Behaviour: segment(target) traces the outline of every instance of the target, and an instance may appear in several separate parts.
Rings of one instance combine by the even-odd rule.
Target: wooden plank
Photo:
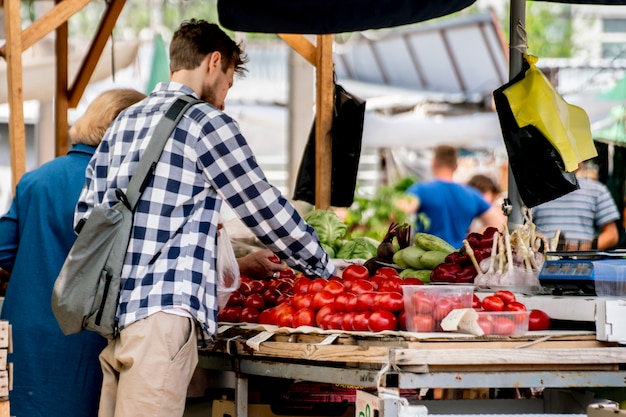
[[[316,187],[315,208],[320,209],[330,209],[332,160],[332,141],[331,132],[334,103],[333,67],[332,54],[333,35],[317,35],[316,76],[316,157]]]
[[[69,19],[73,15],[86,6],[90,0],[63,0],[56,5],[46,13],[28,26],[21,34],[20,39],[20,44],[21,52],[29,48]],[[7,45],[0,48],[0,55],[6,56],[7,51],[6,47],[11,44],[7,41]],[[6,1],[5,10],[6,16],[11,14],[6,6],[11,1]],[[18,37],[11,36],[12,42],[16,42]],[[16,17],[21,19],[18,8]]]
[[[304,35],[296,34],[278,34],[279,37],[293,49],[297,52],[306,60],[314,66],[318,63],[316,61],[317,53],[315,45],[308,40]]]
[[[68,128],[68,57],[69,53],[68,44],[68,24],[66,22],[59,25],[56,30],[55,42],[56,56],[56,83],[55,106],[55,152],[57,156],[66,155],[69,149]],[[55,0],[61,3],[67,0]]]
[[[0,349],[6,349],[10,347],[10,325],[8,321],[6,320],[0,320]],[[5,369],[2,367],[0,367],[0,369]]]
[[[9,371],[7,370],[0,370],[0,397],[8,397],[9,395]]]
[[[604,348],[588,348],[568,349],[556,348],[534,349],[444,349],[430,350],[398,349],[393,351],[393,358],[391,362],[400,365],[487,365],[502,364],[507,365],[512,364],[547,365],[566,364],[613,364],[626,363],[626,349],[619,347],[608,347]]]
[[[5,47],[5,56],[7,63],[8,101],[10,113],[9,118],[9,142],[13,191],[26,169],[26,147],[23,105],[22,53],[20,0],[6,0],[4,4],[5,28],[7,41]]]
[[[126,0],[111,0],[102,18],[98,29],[71,89],[68,95],[70,108],[76,107],[82,97],[105,47],[107,40],[111,36],[117,20],[125,4]]]

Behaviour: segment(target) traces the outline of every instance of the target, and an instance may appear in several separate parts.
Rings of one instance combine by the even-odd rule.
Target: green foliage
[[[357,189],[353,204],[346,211],[344,221],[348,226],[348,235],[352,238],[359,236],[366,236],[381,241],[385,235],[391,223],[394,222],[399,224],[408,223],[412,223],[412,213],[406,211],[407,201],[410,199],[405,192],[409,185],[413,183],[413,179],[407,178],[401,180],[396,184],[392,186],[382,186],[378,187],[373,196],[360,196]]]

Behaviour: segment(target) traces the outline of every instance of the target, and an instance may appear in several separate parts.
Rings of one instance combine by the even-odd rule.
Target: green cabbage
[[[343,239],[347,231],[347,225],[339,218],[335,212],[328,210],[314,209],[306,214],[304,217],[305,221],[313,227],[318,235],[321,243],[334,247],[339,240]]]
[[[339,259],[368,259],[376,257],[377,249],[379,242],[369,237],[357,237],[350,240],[345,240],[335,255]]]

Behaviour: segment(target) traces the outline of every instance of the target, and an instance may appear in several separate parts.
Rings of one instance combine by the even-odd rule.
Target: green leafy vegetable
[[[328,210],[315,209],[305,214],[304,220],[315,229],[322,243],[332,247],[335,247],[338,241],[345,237],[347,230],[347,225],[339,218],[335,212]]]
[[[375,256],[379,242],[369,237],[357,237],[350,240],[345,240],[337,252],[336,257],[340,259],[368,259]]]

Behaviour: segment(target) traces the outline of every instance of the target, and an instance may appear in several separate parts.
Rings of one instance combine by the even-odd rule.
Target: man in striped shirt
[[[166,144],[151,181],[141,196],[134,217],[134,224],[122,272],[122,285],[117,315],[120,335],[109,343],[100,356],[104,377],[98,417],[183,416],[187,387],[197,363],[197,332],[210,340],[216,336],[216,248],[220,207],[224,201],[268,248],[291,266],[309,275],[330,278],[337,270],[323,249],[313,228],[304,221],[295,208],[266,178],[235,121],[223,112],[225,98],[236,74],[243,74],[246,58],[241,48],[216,25],[200,20],[191,20],[183,23],[174,34],[170,46],[170,82],[159,84],[145,100],[127,109],[113,122],[87,168],[85,184],[76,209],[75,223],[86,217],[96,204],[114,205],[116,187],[124,190],[160,119],[177,97],[188,94],[206,101],[189,108]]]
[[[618,221],[620,217],[617,207],[607,187],[603,184],[595,180],[584,178],[578,178],[580,188],[554,200],[538,205],[532,209],[532,218],[539,231],[551,240],[557,231],[561,232],[565,244],[563,250],[572,250],[610,249],[617,245],[619,238]]]

